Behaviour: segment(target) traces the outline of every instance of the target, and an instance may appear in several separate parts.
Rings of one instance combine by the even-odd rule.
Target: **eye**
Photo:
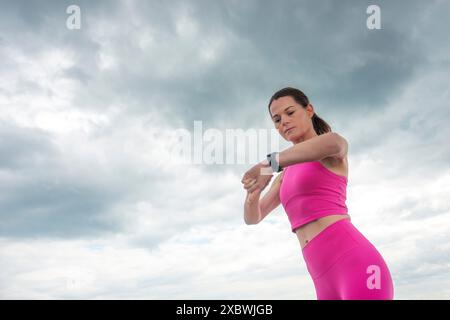
[[[289,112],[288,115],[291,115],[295,112],[293,111],[291,112]]]

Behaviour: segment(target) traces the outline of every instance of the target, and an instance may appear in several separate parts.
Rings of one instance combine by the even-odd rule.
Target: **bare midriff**
[[[326,216],[310,222],[294,230],[299,240],[302,249],[316,236],[323,230],[328,226],[337,221],[344,219],[351,219],[348,214],[338,214]]]

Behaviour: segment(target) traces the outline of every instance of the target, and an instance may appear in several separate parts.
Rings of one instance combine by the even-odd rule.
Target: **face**
[[[275,127],[283,138],[294,143],[295,144],[304,141],[317,135],[313,127],[312,121],[311,119],[314,113],[313,105],[309,104],[306,109],[296,102],[292,96],[285,96],[273,101],[270,106],[270,111]]]

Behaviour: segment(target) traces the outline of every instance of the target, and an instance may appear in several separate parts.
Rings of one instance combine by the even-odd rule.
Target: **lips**
[[[290,130],[295,128],[296,127],[293,127],[289,128],[285,130],[285,134],[289,132],[287,131],[291,131]]]

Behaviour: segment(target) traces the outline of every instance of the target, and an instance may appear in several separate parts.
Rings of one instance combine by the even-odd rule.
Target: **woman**
[[[316,291],[317,299],[359,299],[393,299],[394,289],[390,272],[383,258],[371,242],[352,224],[345,202],[348,177],[347,142],[343,137],[331,131],[330,126],[316,114],[314,108],[305,94],[298,89],[287,87],[275,93],[269,101],[269,113],[275,126],[283,138],[292,142],[293,146],[279,153],[275,152],[268,155],[267,159],[254,166],[243,175],[242,182],[248,193],[244,207],[244,219],[247,224],[257,224],[282,202],[289,219],[292,232],[297,235],[308,271],[312,278]],[[281,172],[273,182],[270,189],[260,201],[260,194],[273,177],[273,172]]]

